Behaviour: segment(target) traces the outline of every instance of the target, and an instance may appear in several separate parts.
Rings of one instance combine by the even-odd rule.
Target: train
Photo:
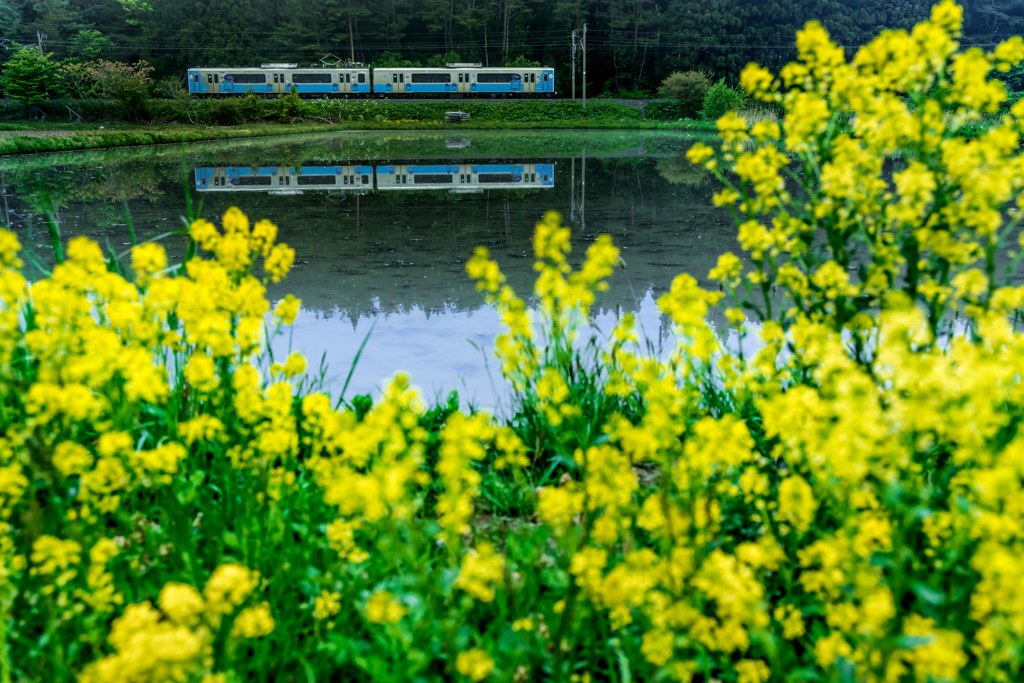
[[[284,95],[294,90],[302,98],[395,98],[430,97],[469,98],[477,97],[530,98],[554,97],[555,93],[554,68],[484,67],[479,64],[466,63],[435,67],[400,68],[396,67],[370,68],[358,66],[334,68],[330,67],[299,68],[296,64],[264,64],[259,68],[218,68],[198,67],[187,69],[188,92],[199,97],[222,97],[242,95],[251,92],[264,97]]]
[[[300,167],[272,165],[252,168],[236,166],[203,166],[195,169],[196,190],[200,192],[266,192],[270,194],[296,194],[306,191],[334,191],[367,193],[376,191],[429,190],[446,190],[453,193],[481,192],[486,189],[550,189],[554,187],[554,163],[502,163],[465,161],[441,163],[434,161],[370,165],[364,162],[309,162]]]

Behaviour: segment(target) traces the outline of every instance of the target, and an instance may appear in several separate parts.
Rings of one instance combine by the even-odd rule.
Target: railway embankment
[[[175,143],[346,130],[557,129],[655,129],[714,130],[713,121],[667,119],[665,101],[633,101],[593,100],[584,107],[582,101],[564,100],[505,101],[471,100],[305,100],[294,98],[262,99],[255,96],[217,100],[180,101],[155,99],[148,102],[145,113],[132,119],[110,101],[99,108],[94,101],[53,101],[39,106],[34,119],[27,118],[17,102],[0,101],[0,155]],[[457,109],[470,115],[469,122],[445,124],[445,112]]]

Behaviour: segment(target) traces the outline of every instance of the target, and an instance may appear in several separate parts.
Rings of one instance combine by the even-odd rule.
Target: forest
[[[588,94],[635,95],[650,93],[673,71],[698,68],[734,82],[741,68],[753,60],[774,69],[795,58],[794,33],[810,19],[820,20],[839,43],[852,50],[883,29],[908,29],[927,16],[932,2],[925,0],[206,0],[0,0],[0,61],[8,58],[19,45],[39,45],[59,59],[134,61],[143,59],[155,67],[157,77],[180,73],[190,66],[250,66],[269,61],[317,65],[325,55],[368,64],[435,63],[466,60],[496,67],[522,58],[556,66],[560,93],[570,94],[572,30],[580,40],[587,25]],[[965,44],[987,45],[1023,31],[1024,0],[965,0]]]

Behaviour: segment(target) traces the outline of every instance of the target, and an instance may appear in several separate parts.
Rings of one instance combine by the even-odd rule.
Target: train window
[[[398,75],[396,74],[392,74],[393,79],[393,83],[398,83]]]
[[[213,79],[212,74],[208,74],[208,83],[212,84],[213,83]]]
[[[513,81],[515,75],[511,73],[480,73],[478,79],[479,83],[509,83]]]
[[[219,83],[219,74],[214,74],[214,83]]]
[[[362,182],[364,185],[369,184],[369,176],[367,175],[363,175],[362,178]]]
[[[307,73],[305,74],[293,74],[293,83],[307,84],[322,83],[331,83],[331,74],[317,74],[315,73],[311,74]]]
[[[358,73],[358,79],[357,79],[359,83],[365,83],[365,74],[360,73],[359,75]]]
[[[411,74],[410,81],[413,83],[451,83],[451,73],[415,73]],[[461,74],[460,76],[460,83],[461,81]]]
[[[548,81],[548,75],[546,72],[543,76],[543,81],[546,82]]]
[[[193,78],[193,79],[195,83],[199,83],[200,79],[200,76],[197,74],[195,74]]]
[[[350,74],[346,74],[345,77],[345,81],[346,83],[350,83],[351,81],[351,76]]]
[[[463,74],[460,73],[458,76],[458,81],[459,83],[463,83]]]
[[[399,77],[399,81],[400,83],[404,83],[404,74],[400,74]]]

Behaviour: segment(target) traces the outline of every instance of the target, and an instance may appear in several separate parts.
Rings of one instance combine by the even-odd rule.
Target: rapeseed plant
[[[50,275],[30,284],[22,274],[17,236],[0,230],[0,680],[229,682],[298,679],[517,681],[668,680],[737,683],[808,680],[880,683],[1018,680],[1024,634],[1024,338],[1017,330],[1024,290],[1011,284],[1020,254],[997,266],[1019,219],[1005,208],[1024,193],[1020,144],[1024,107],[1012,107],[995,128],[973,140],[959,134],[980,117],[997,112],[1006,92],[986,75],[1024,59],[1024,41],[1013,38],[991,52],[959,51],[960,9],[947,0],[912,32],[886,32],[849,61],[819,25],[798,34],[799,59],[776,76],[753,65],[742,76],[748,92],[785,109],[784,123],[721,118],[722,148],[694,145],[689,155],[723,183],[715,201],[733,210],[747,261],[726,253],[710,275],[722,291],[705,292],[691,275],[681,274],[658,302],[675,335],[667,356],[641,349],[631,315],[581,353],[579,333],[620,256],[610,239],[597,240],[578,269],[569,266],[571,235],[553,212],[539,222],[534,244],[538,275],[532,306],[508,287],[497,263],[479,249],[466,267],[506,324],[495,349],[518,400],[509,423],[452,405],[430,411],[408,377],[395,375],[378,400],[341,405],[309,383],[301,355],[273,362],[266,339],[293,324],[302,302],[290,296],[271,306],[265,284],[284,278],[295,256],[271,225],[231,208],[217,225],[189,220],[191,245],[183,268],[172,267],[159,244],[138,245],[126,269],[86,239],[71,240]],[[480,510],[485,478],[502,472],[534,505],[523,519],[497,523]],[[738,335],[758,334],[763,345],[752,357],[730,353],[706,320],[720,302]],[[897,155],[900,162],[890,182],[884,164]]]

